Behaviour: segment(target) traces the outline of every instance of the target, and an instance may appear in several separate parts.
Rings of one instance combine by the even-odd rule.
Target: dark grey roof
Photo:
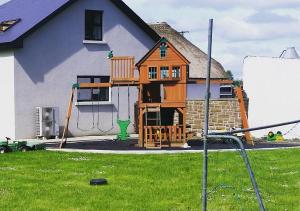
[[[0,47],[4,48],[13,47],[21,47],[23,39],[29,34],[54,16],[62,11],[67,7],[78,0],[12,0],[0,6],[0,22],[7,20],[20,19],[22,20],[19,23],[4,32],[0,32]],[[135,23],[151,37],[154,41],[158,41],[161,38],[137,15],[121,0],[109,0],[114,4]]]
[[[166,37],[175,47],[179,51],[190,61],[189,78],[206,78],[207,66],[207,55],[201,50],[184,37],[178,32],[165,22],[161,22],[163,23],[149,24],[161,37]],[[220,63],[213,59],[212,62],[211,77],[215,79],[227,79],[228,77],[223,67]]]

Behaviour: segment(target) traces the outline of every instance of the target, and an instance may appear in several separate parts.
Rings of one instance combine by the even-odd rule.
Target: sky
[[[231,70],[234,74],[235,78],[240,79],[242,78],[243,61],[245,56],[263,56],[278,57],[286,47],[296,47],[300,54],[300,0],[184,0],[123,0],[130,7],[143,19],[149,23],[161,22],[165,21],[178,31],[190,31],[185,36],[202,50],[207,52],[208,30],[208,22],[210,18],[214,18],[213,49],[213,57],[219,61],[224,66],[225,70]]]
[[[300,0],[184,0],[122,0],[131,8],[147,23],[166,22],[179,31],[190,31],[184,36],[207,53],[208,22],[210,18],[214,18],[213,49],[212,53],[214,58],[222,64],[226,70],[231,70],[237,79],[242,78],[243,59],[247,56],[263,56],[278,57],[286,47],[296,47],[300,54]],[[8,1],[10,0],[0,0],[0,4]]]

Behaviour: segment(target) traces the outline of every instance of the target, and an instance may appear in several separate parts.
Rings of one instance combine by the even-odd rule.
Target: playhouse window
[[[179,79],[180,77],[180,71],[181,73],[180,68],[179,66],[174,66],[172,69],[172,78],[174,78]]]
[[[157,68],[155,67],[149,67],[149,71],[148,78],[151,79],[157,79]]]
[[[161,58],[165,58],[166,56],[166,49],[165,48],[161,48],[160,51],[160,56]]]
[[[169,67],[162,67],[160,68],[161,74],[161,79],[165,79],[169,78]]]
[[[91,40],[102,41],[103,39],[102,23],[103,21],[103,11],[90,10],[86,10],[85,13],[85,40]]]
[[[101,88],[82,88],[78,89],[77,96],[77,100],[78,102],[101,101],[101,102],[110,101],[110,88],[108,87],[103,87]],[[110,81],[110,77],[108,76],[77,76],[77,83],[107,83]]]
[[[161,58],[165,58],[167,53],[167,43],[166,39],[162,39],[160,45],[160,49],[159,47],[160,51],[160,56]]]
[[[0,32],[4,32],[6,31],[13,26],[18,23],[21,19],[15,19],[13,20],[9,20],[0,22]]]

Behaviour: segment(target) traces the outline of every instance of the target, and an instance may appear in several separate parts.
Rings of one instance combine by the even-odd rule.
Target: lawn
[[[202,154],[146,155],[109,155],[73,153],[41,152],[17,153],[4,154],[0,156],[0,210],[131,210],[201,210],[201,204]],[[248,152],[267,210],[300,210],[300,149],[265,151]],[[209,154],[209,193],[208,210],[258,210],[257,201],[241,158],[238,152],[219,153],[215,152]],[[105,186],[89,186],[89,180],[93,178],[108,178],[109,184]]]

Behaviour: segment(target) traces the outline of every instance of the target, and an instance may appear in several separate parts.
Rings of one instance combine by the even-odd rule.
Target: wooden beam
[[[211,79],[211,82],[209,83],[214,84],[233,84],[233,80],[223,79]],[[207,79],[188,79],[187,84],[205,84],[206,80]]]
[[[241,87],[236,87],[235,90],[236,95],[238,99],[240,107],[240,112],[242,121],[242,125],[244,129],[250,128],[249,127],[248,120],[246,112],[246,109],[244,101],[243,93]],[[244,132],[247,143],[254,145],[253,139],[252,138],[250,132]]]
[[[67,113],[65,121],[63,133],[60,145],[59,144],[59,148],[61,148],[66,144],[67,140],[67,135],[68,131],[69,123],[72,113],[72,106],[74,98],[75,89],[73,87],[71,93],[68,106]]]
[[[111,83],[79,83],[79,88],[99,88],[110,87],[112,86]]]
[[[186,106],[185,102],[164,102],[162,103],[142,103],[140,104],[140,108],[151,107],[158,107],[160,106],[162,108],[185,108]]]

